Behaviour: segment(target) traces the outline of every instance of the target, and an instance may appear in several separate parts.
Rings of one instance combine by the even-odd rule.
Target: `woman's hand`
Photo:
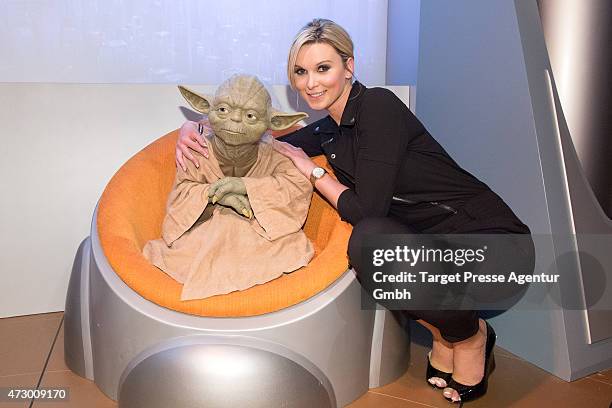
[[[297,168],[305,177],[310,178],[312,172],[316,165],[301,148],[295,147],[288,143],[275,140],[274,139],[273,144],[274,149],[278,152],[289,158],[294,164]]]
[[[208,147],[204,137],[212,134],[212,130],[208,122],[208,121],[195,122],[191,121],[186,121],[181,127],[176,146],[176,164],[186,171],[185,158],[193,162],[196,167],[199,168],[199,162],[193,155],[191,150],[197,151],[205,157],[208,157]],[[198,126],[201,126],[202,134],[198,131]]]
[[[275,150],[289,158],[303,175],[309,179],[311,178],[312,172],[316,165],[301,148],[295,147],[287,143],[274,140],[273,143]],[[348,187],[342,184],[332,177],[328,175],[317,180],[314,187],[337,209],[338,198]]]

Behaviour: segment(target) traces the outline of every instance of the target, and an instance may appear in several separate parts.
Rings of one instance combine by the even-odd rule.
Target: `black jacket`
[[[417,230],[426,231],[442,223],[448,224],[448,219],[465,209],[468,202],[484,198],[483,204],[490,203],[482,212],[487,222],[499,217],[514,218],[522,225],[507,206],[482,182],[459,166],[433,138],[419,121],[392,91],[382,88],[367,88],[359,82],[354,82],[339,126],[330,115],[280,139],[302,148],[309,156],[324,154],[339,181],[350,188],[341,194],[338,200],[338,211],[342,219],[356,225],[362,218],[390,216],[410,225]],[[473,205],[472,218],[478,218],[479,205]]]

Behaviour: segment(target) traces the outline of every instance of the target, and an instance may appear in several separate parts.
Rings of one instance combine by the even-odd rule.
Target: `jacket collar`
[[[357,110],[359,106],[359,102],[364,93],[366,87],[358,81],[355,81],[352,86],[349,96],[340,121],[340,126],[353,126],[355,123]]]
[[[356,119],[356,115],[360,100],[363,95],[366,88],[364,85],[357,81],[355,81],[352,86],[347,102],[340,121],[340,126],[347,126],[352,127],[354,124]],[[331,116],[328,114],[315,130],[316,132],[327,133],[335,133],[339,127]]]

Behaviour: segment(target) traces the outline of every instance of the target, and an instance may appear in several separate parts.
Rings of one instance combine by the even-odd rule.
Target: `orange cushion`
[[[313,296],[330,285],[344,273],[348,266],[346,251],[351,229],[350,225],[341,221],[335,209],[315,192],[304,229],[314,246],[316,254],[308,266],[264,284],[245,290],[198,300],[180,301],[182,285],[148,262],[142,255],[142,249],[148,240],[159,238],[168,195],[172,187],[175,175],[175,145],[178,135],[177,129],[152,143],[127,161],[115,174],[104,191],[98,205],[97,227],[102,248],[112,268],[126,284],[143,297],[163,307],[188,314],[216,317],[232,317],[257,315],[273,312],[299,303]],[[314,159],[322,166],[327,166],[323,156]]]

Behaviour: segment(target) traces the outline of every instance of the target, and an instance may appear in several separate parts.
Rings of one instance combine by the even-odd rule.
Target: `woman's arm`
[[[358,131],[356,135],[358,139],[358,148],[355,166],[355,190],[345,190],[338,199],[338,208],[341,218],[355,225],[362,219],[368,217],[387,217],[400,172],[407,158],[406,154],[408,143],[413,139],[424,132],[424,128],[403,103],[391,91],[381,88],[372,88],[362,104],[358,117]]]
[[[275,140],[273,145],[275,150],[289,158],[303,175],[310,179],[313,169],[317,166],[310,158],[303,149],[281,141]],[[323,177],[315,181],[314,187],[336,208],[339,196],[348,188],[326,173]]]
[[[301,148],[306,154],[306,155],[311,157],[315,156],[322,155],[323,151],[320,144],[320,136],[314,133],[314,129],[318,126],[319,121],[318,121],[276,139],[277,140],[287,143],[295,147]]]
[[[403,164],[408,143],[413,138],[424,132],[424,128],[403,103],[390,91],[380,88],[372,88],[367,99],[363,101],[358,120],[358,149],[355,167],[355,189],[350,189],[327,175],[316,181],[315,186],[337,209],[342,219],[354,225],[365,217],[382,217],[387,216],[399,172]],[[275,149],[291,159],[305,177],[310,177],[312,170],[316,166],[304,151],[287,144],[275,141]]]

